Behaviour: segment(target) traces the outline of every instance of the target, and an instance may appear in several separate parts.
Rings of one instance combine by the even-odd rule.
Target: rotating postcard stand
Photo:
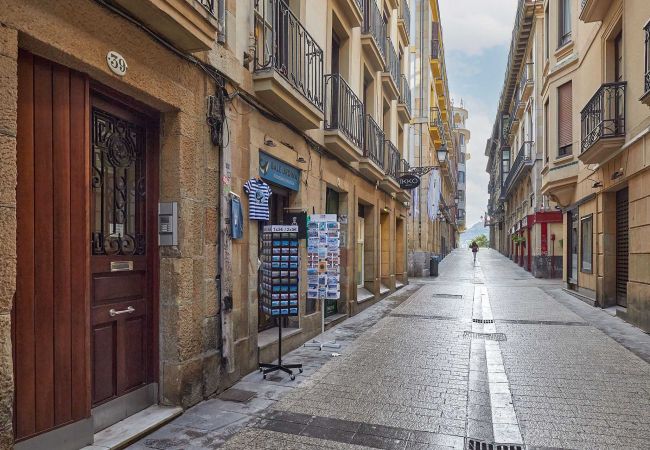
[[[281,371],[290,375],[291,381],[296,379],[291,369],[297,369],[302,373],[302,364],[282,364],[282,322],[284,317],[299,316],[299,263],[298,226],[292,225],[271,225],[263,227],[260,284],[260,296],[262,312],[274,318],[278,318],[278,359],[277,364],[269,363],[259,363],[259,369],[265,380],[267,374],[272,372]]]
[[[311,299],[318,299],[321,303],[321,334],[325,333],[325,300],[338,300],[340,296],[340,226],[336,214],[309,215],[307,228],[308,238],[307,254],[308,262],[307,272],[308,276],[308,287],[307,296]],[[321,351],[324,347],[331,348],[341,348],[340,344],[335,341],[323,342],[314,339],[304,344],[305,347],[317,347]]]

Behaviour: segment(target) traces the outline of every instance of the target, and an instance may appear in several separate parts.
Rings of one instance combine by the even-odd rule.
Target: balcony
[[[362,158],[363,132],[363,104],[340,74],[327,74],[325,78],[325,106],[324,129],[324,144],[331,153],[347,163],[358,162]]]
[[[586,23],[602,21],[605,17],[608,10],[612,2],[611,0],[580,0],[581,7],[579,17],[580,20]]]
[[[318,128],[323,117],[323,51],[283,0],[255,0],[255,53],[253,85],[256,94],[271,111],[287,119],[303,131]]]
[[[432,73],[434,78],[442,77],[442,51],[440,41],[437,36],[431,40],[431,55],[430,62]]]
[[[411,19],[410,11],[408,3],[408,0],[401,0],[400,5],[398,20],[398,31],[404,43],[408,44],[409,42],[410,19]]]
[[[362,47],[368,56],[369,61],[375,71],[383,71],[386,48],[385,47],[387,36],[386,26],[383,20],[382,14],[374,0],[364,0],[363,17],[363,22],[361,38]]]
[[[585,164],[604,163],[613,152],[619,149],[625,143],[625,94],[626,82],[603,84],[581,112],[581,152],[578,158]]]
[[[386,93],[389,100],[399,99],[400,68],[397,53],[390,39],[386,39],[385,44],[386,65],[382,73],[382,83],[385,94]]]
[[[359,171],[372,182],[379,182],[384,179],[385,151],[384,143],[385,139],[384,133],[374,119],[369,115],[364,115],[364,122],[363,156],[359,164]]]
[[[513,103],[513,108],[511,116],[514,116],[514,120],[520,120],[523,116],[525,109],[526,103],[522,97],[522,92],[520,88],[522,86],[518,86],[515,93],[513,100],[514,104]]]
[[[640,101],[650,107],[650,21],[644,26],[645,40],[645,50],[646,54],[645,61],[645,69],[643,95],[640,99]]]
[[[359,27],[363,26],[363,10],[364,12],[363,0],[336,0],[339,6],[343,15],[350,21],[350,25],[352,28]]]
[[[526,141],[521,146],[504,182],[502,196],[507,197],[511,190],[516,187],[518,183],[526,173],[528,173],[533,166],[535,161],[534,148],[534,142],[530,141]]]
[[[521,101],[525,104],[533,93],[534,81],[534,63],[530,62],[524,65],[522,76],[520,83],[519,90],[521,97]]]
[[[403,202],[407,202],[411,200],[411,195],[409,190],[400,189],[397,193],[396,197],[399,201]],[[403,174],[410,172],[410,164],[404,158],[400,162],[400,171],[397,178]]]
[[[396,194],[400,188],[397,180],[399,177],[401,156],[398,149],[396,147],[391,141],[387,140],[384,143],[385,151],[384,149],[385,163],[385,174],[383,178],[380,182],[380,188],[390,194]]]
[[[411,118],[411,92],[407,77],[405,75],[401,75],[399,87],[399,98],[397,106],[398,120],[402,123],[409,123]]]
[[[436,145],[440,145],[445,139],[445,133],[443,124],[439,108],[435,107],[430,108],[429,124],[429,128],[430,134],[433,140]]]
[[[126,0],[114,0],[114,3],[142,22],[146,26],[164,38],[179,49],[188,52],[196,52],[210,50],[214,45],[218,32],[221,28],[218,20],[215,16],[214,0],[142,0],[138,1]]]

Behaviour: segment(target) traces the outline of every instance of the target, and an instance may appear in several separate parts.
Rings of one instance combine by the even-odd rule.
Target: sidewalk
[[[558,281],[537,279],[494,251],[481,250],[476,267],[468,250],[456,250],[442,262],[438,279],[416,279],[407,287],[324,334],[323,340],[337,339],[342,345],[337,358],[330,352],[301,348],[287,355],[286,361],[306,363],[305,373],[292,382],[282,375],[263,381],[259,373],[250,374],[226,394],[238,394],[237,390],[250,391],[254,397],[245,403],[215,399],[201,403],[171,423],[134,445],[132,449],[275,448],[464,448],[467,443],[508,444],[530,448],[646,448],[650,438],[650,365],[620,344],[627,345],[641,355],[650,347],[650,337],[616,318],[572,298],[566,298]]]

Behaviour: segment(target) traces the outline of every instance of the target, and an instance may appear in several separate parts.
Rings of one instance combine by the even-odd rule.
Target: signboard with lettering
[[[403,174],[398,180],[401,189],[410,190],[415,188],[420,185],[420,178],[413,174]]]
[[[280,160],[264,152],[260,151],[259,154],[259,173],[262,178],[268,181],[295,191],[299,191],[301,176],[301,170],[291,166]]]

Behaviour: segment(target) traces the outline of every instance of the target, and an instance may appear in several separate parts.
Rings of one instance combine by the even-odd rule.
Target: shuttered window
[[[572,153],[573,130],[572,129],[572,83],[568,82],[558,88],[558,157],[566,156]]]

